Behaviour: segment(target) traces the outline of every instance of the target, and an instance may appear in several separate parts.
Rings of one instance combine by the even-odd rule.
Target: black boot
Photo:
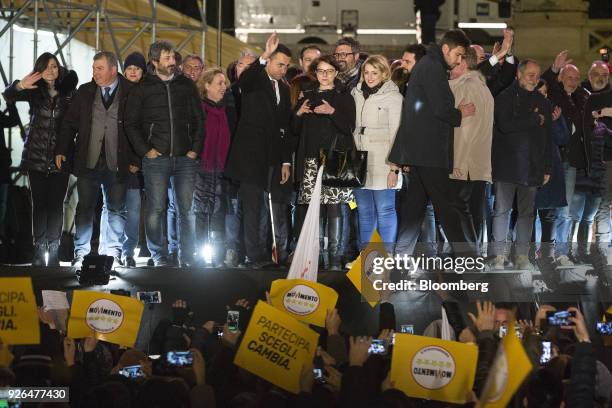
[[[46,243],[40,242],[36,242],[34,245],[34,253],[32,261],[32,266],[45,266],[45,255],[47,247]]]
[[[342,270],[342,255],[340,252],[340,245],[342,230],[342,217],[333,217],[328,219],[328,242],[329,264],[329,271],[338,271]]]
[[[589,256],[590,254],[590,248],[589,248],[593,230],[593,224],[588,225],[582,221],[578,227],[577,246],[577,256],[580,262],[584,264],[590,262]]]
[[[59,267],[60,265],[59,254],[59,250],[60,242],[58,241],[51,241],[48,245],[48,254],[49,252],[47,266],[50,267]]]

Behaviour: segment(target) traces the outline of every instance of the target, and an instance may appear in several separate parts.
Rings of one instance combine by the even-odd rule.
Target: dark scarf
[[[225,107],[222,103],[215,103],[207,99],[202,102],[202,107],[205,112],[205,134],[204,147],[201,156],[201,168],[206,171],[215,172],[223,171],[225,166],[230,144],[230,132]]]
[[[365,100],[367,100],[369,96],[376,93],[380,90],[384,83],[382,80],[379,84],[372,88],[367,85],[365,81],[361,83],[361,90],[363,94]]]

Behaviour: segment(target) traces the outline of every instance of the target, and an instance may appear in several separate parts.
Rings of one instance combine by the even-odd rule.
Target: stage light
[[[471,28],[476,29],[474,28],[487,29],[506,29],[508,24],[504,23],[494,23],[480,22],[482,23],[474,22],[461,22],[459,23],[458,24],[458,28]]]
[[[50,252],[46,251],[44,256],[45,260],[45,265],[49,266],[48,265],[49,257],[49,253]]]
[[[207,243],[208,244],[204,244],[201,250],[201,254],[204,259],[205,263],[210,264],[212,264],[213,252],[213,247],[211,244]]]

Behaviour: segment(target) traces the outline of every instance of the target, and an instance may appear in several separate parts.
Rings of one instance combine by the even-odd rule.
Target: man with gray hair
[[[605,92],[610,89],[610,85],[609,81],[610,77],[610,73],[608,65],[605,61],[599,60],[594,60],[591,65],[588,72],[588,78],[581,83],[582,87],[591,93]]]
[[[463,120],[460,127],[454,127],[453,169],[450,175],[450,191],[452,195],[469,215],[468,219],[472,224],[465,227],[475,232],[476,242],[482,245],[484,232],[485,196],[485,187],[487,182],[491,184],[491,149],[493,133],[493,113],[494,99],[484,76],[479,70],[478,54],[474,47],[466,48],[466,55],[458,66],[451,70],[449,84],[457,105],[459,101],[468,100],[474,104],[476,109],[475,115]]]
[[[493,269],[504,269],[507,251],[506,242],[508,235],[510,215],[516,197],[518,213],[516,225],[516,241],[514,267],[521,270],[529,270],[533,268],[528,258],[529,244],[533,232],[535,198],[538,187],[548,183],[552,169],[552,157],[550,148],[552,144],[552,107],[549,101],[536,90],[540,77],[541,68],[535,60],[525,59],[518,64],[517,80],[495,98],[494,109],[494,131],[492,149],[492,172],[496,200],[493,214],[492,241],[490,252],[493,256],[491,265]]]
[[[155,266],[168,266],[168,249],[163,234],[162,225],[167,206],[168,185],[173,191],[178,211],[179,237],[179,266],[187,266],[193,261],[194,249],[194,225],[191,209],[193,190],[198,164],[197,159],[203,148],[203,115],[199,94],[193,80],[177,73],[174,48],[169,42],[159,41],[150,45],[149,58],[156,72],[147,74],[129,96],[128,107],[125,117],[125,131],[137,154],[141,157],[147,198],[145,213],[145,228],[148,246]]]
[[[116,263],[120,263],[122,247],[121,239],[123,235],[126,220],[125,203],[127,187],[126,181],[130,164],[139,168],[139,161],[133,152],[125,134],[122,122],[126,106],[127,97],[133,86],[130,82],[118,73],[117,59],[113,53],[102,51],[93,56],[93,81],[80,86],[63,120],[56,148],[56,164],[58,168],[72,164],[72,173],[78,177],[77,188],[79,199],[77,206],[75,220],[76,231],[74,240],[75,248],[73,266],[80,268],[84,257],[90,253],[90,243],[93,230],[93,220],[99,196],[100,185],[102,185],[104,202],[108,211],[107,254],[114,257]],[[73,151],[74,159],[73,163],[65,163]]]

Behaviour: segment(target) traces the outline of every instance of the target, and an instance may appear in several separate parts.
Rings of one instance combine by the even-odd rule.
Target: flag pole
[[[272,203],[271,192],[268,192],[268,199],[270,211],[271,226],[272,234],[273,245],[272,246],[272,262],[276,264],[279,264],[277,249],[275,233],[275,229]]]

